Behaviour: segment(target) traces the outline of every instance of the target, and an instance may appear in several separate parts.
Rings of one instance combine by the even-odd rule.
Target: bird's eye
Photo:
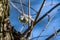
[[[24,21],[27,19],[23,18]]]

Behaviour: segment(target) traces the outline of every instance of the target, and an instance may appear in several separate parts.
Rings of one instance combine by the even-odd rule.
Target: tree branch
[[[48,40],[49,40],[55,36],[55,33],[52,34],[52,35],[45,39]],[[57,34],[60,32],[60,28],[58,31],[57,29]]]
[[[22,11],[22,15],[24,16],[24,11],[22,3],[22,0],[20,0],[21,5],[20,3]]]
[[[33,8],[30,6],[30,7],[33,11],[37,13],[37,11]],[[20,4],[22,3],[18,3],[20,2],[13,1],[11,2]],[[21,4],[25,6],[27,7],[29,6],[23,3]]]
[[[40,21],[46,16],[49,14],[50,14],[50,12],[54,10],[54,9],[60,5],[60,3],[57,4],[47,12],[40,18],[34,23],[33,22],[33,27]],[[31,30],[31,26],[28,27],[28,28],[22,35],[30,34],[33,28]],[[42,5],[39,11],[38,12],[38,13],[35,20],[37,19],[42,9],[45,2],[45,0],[44,0]],[[22,12],[16,8],[14,9],[17,9],[21,14]],[[34,8],[29,7],[32,9]],[[56,32],[59,32],[60,30],[58,31]],[[24,5],[25,5],[25,4],[24,3]],[[27,7],[28,7],[28,6],[27,5]]]
[[[29,21],[30,11],[30,0],[28,0],[28,28],[30,25],[29,26],[30,22],[29,24],[30,19]]]
[[[56,11],[54,15],[52,15],[51,19],[49,15],[48,20],[48,24],[47,22],[46,26],[44,26],[44,27],[39,35],[40,37],[41,35],[45,30],[53,19],[57,14],[58,10],[57,13]]]
[[[54,9],[60,5],[60,3],[57,4],[47,12],[40,18],[38,19],[36,23],[33,24],[35,25],[45,17],[49,14],[50,14],[50,12],[54,10]]]
[[[43,2],[38,12],[37,13],[35,20],[35,23],[38,18],[40,13],[41,13],[42,9],[44,6],[46,0],[43,0]]]
[[[28,0],[28,17],[30,16],[30,0]],[[28,28],[30,26],[30,22],[29,17],[28,20]],[[30,35],[30,31],[27,35],[26,39],[27,38],[28,40],[29,36],[28,35]]]
[[[22,10],[21,12],[13,3],[8,0],[9,3],[17,10],[18,10],[18,12],[22,14]],[[22,34],[21,35],[22,37]]]
[[[40,36],[39,36],[29,39],[32,40],[36,38],[43,37],[47,37],[50,39],[45,38],[47,39],[46,40],[52,39],[51,38],[51,36],[54,37],[55,36],[55,32],[54,34],[50,35]],[[57,29],[57,33],[59,33],[60,32],[60,28],[58,31]],[[56,35],[59,36],[60,36],[60,35]],[[48,36],[49,36],[50,37],[48,37]]]
[[[57,4],[47,12],[40,18],[38,19],[36,23],[33,23],[33,27],[39,22],[40,21],[46,16],[53,10],[60,5],[60,3]],[[23,33],[23,35],[27,34],[30,30],[32,31],[33,28],[32,28],[32,30],[30,25],[27,30]]]
[[[31,33],[32,30],[33,28],[31,28],[31,26],[28,27],[28,29],[22,34],[25,35],[27,32],[28,34]],[[42,9],[45,2],[45,0],[43,1],[42,5],[39,11],[39,10],[36,18],[38,17],[38,15],[39,15]],[[35,19],[36,20],[36,19]],[[34,26],[34,25],[33,26]],[[29,32],[30,31],[30,32]],[[28,33],[29,32],[29,33]]]
[[[13,7],[21,14],[22,14],[22,11],[17,8],[10,0],[9,2],[12,6]],[[28,19],[28,14],[27,16],[24,12],[24,17],[27,17]]]

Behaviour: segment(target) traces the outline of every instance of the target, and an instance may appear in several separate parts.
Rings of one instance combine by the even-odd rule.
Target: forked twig
[[[22,11],[15,6],[10,0],[9,2],[21,15],[22,13]],[[34,20],[32,18],[28,17],[28,15],[24,13],[24,17],[28,18],[32,20]]]
[[[60,3],[57,4],[47,12],[40,18],[39,18],[37,22],[33,24],[33,27],[39,22],[40,21],[46,16],[49,14],[50,14],[50,12],[60,5]],[[31,26],[29,26],[27,30],[23,33],[23,35],[27,34],[29,30],[33,31],[31,30],[34,28],[31,29]]]
[[[49,40],[55,36],[55,33],[54,33],[47,38],[44,40]],[[60,31],[60,28],[58,31],[57,29],[57,35]]]
[[[37,13],[35,20],[35,22],[36,22],[38,18],[40,13],[41,13],[42,9],[44,6],[46,0],[43,0],[43,2],[38,12]]]
[[[47,12],[40,18],[38,19],[36,23],[33,24],[35,25],[45,17],[49,14],[50,14],[50,12],[54,10],[54,9],[60,5],[60,3],[57,4],[53,7]]]
[[[30,7],[33,11],[37,13],[37,11],[33,8],[30,6]],[[20,4],[22,3],[18,3],[20,2],[13,1],[11,2]],[[27,7],[29,6],[23,3],[21,4],[25,6]]]
[[[33,27],[40,21],[41,21],[44,17],[47,16],[48,14],[50,14],[51,11],[53,11],[54,9],[60,5],[60,3],[57,4],[47,12],[41,18],[37,19],[42,9],[45,2],[45,0],[44,0],[42,5],[39,11],[38,11],[38,13],[36,17],[35,20],[37,22],[33,23]],[[28,29],[22,35],[26,35],[26,34],[29,34],[29,36],[33,28],[31,30],[31,26],[28,27]],[[18,12],[22,14],[22,11],[18,9],[13,3],[9,1],[11,5],[13,6]],[[30,14],[26,15],[25,12],[24,15],[26,18]],[[33,9],[30,6],[27,6],[29,8],[29,11],[30,11],[30,8]],[[48,39],[52,37],[46,38]],[[59,32],[60,30],[56,31]],[[48,25],[49,23],[47,24]],[[22,4],[23,5],[23,3]],[[29,12],[29,13],[31,13]],[[53,35],[54,36],[54,34]],[[29,17],[28,17],[29,18]],[[36,20],[37,20],[37,21]]]
[[[10,0],[9,2],[18,12],[22,14],[22,11],[17,8]]]
[[[46,37],[51,36],[49,37],[53,36],[54,38],[54,34],[50,35],[47,35],[43,36],[45,35],[41,36],[39,36],[29,39],[32,40],[39,37]],[[56,31],[59,33],[60,31],[60,29]],[[48,40],[47,37],[46,40]],[[56,35],[59,36],[60,36],[60,35]]]
[[[57,14],[57,12],[55,12],[55,14],[51,17],[53,18],[48,18],[49,21],[48,22],[46,26],[44,26],[44,27],[39,35],[40,37],[41,35],[45,30],[53,19]],[[39,38],[39,37],[38,36],[38,38]]]

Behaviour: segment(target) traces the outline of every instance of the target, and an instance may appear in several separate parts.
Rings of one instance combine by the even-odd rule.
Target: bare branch
[[[37,18],[38,20],[39,15],[42,10],[42,9],[44,6],[46,0],[43,0],[43,2],[38,12],[37,13],[35,20],[36,23]]]
[[[55,13],[52,17],[51,19],[49,15],[48,19],[48,23],[47,23],[45,27],[44,25],[44,27],[39,35],[40,37],[41,35],[45,30],[53,19],[57,14],[58,11],[56,12]],[[38,36],[38,38],[39,38],[39,37]]]
[[[60,3],[57,4],[47,12],[40,18],[39,18],[37,22],[33,24],[33,27],[46,16],[54,9],[60,5]],[[30,30],[31,32],[33,28],[31,30],[31,26],[29,26],[27,30],[23,33],[23,35],[27,34]]]
[[[10,0],[9,2],[18,12],[22,14],[22,11],[17,8]]]
[[[40,21],[46,16],[49,14],[50,14],[51,10],[52,12],[56,7],[60,6],[60,3],[57,4],[47,12],[40,18],[38,19],[36,23],[34,23],[34,25],[38,23]]]
[[[23,23],[21,30],[20,29],[21,34],[25,26]]]
[[[29,40],[31,40],[35,39],[39,37],[47,37],[51,35],[44,35],[40,36],[34,37]],[[56,36],[60,36],[60,35],[56,35]]]
[[[22,14],[22,11],[17,8],[10,0],[9,3],[21,14]],[[26,15],[24,12],[24,17]]]
[[[24,17],[24,11],[22,3],[22,0],[20,0],[20,3],[22,4],[20,4],[22,8],[22,14]]]
[[[28,39],[29,38],[31,34],[33,27],[33,22],[31,20],[31,26],[29,32],[27,34]]]
[[[33,11],[37,13],[37,11],[33,8],[30,6],[30,7]],[[22,3],[18,3],[20,2],[13,1],[11,2],[20,4]],[[21,4],[25,6],[27,7],[29,6],[23,3]]]
[[[21,15],[22,13],[22,11],[17,8],[10,0],[9,2]],[[34,20],[32,18],[28,17],[29,16],[24,13],[24,17],[31,18],[29,19]]]
[[[29,26],[30,22],[29,24],[30,19],[29,21],[30,13],[30,0],[28,0],[28,28],[30,25]]]
[[[30,16],[30,0],[28,0],[28,16],[29,18]],[[28,27],[31,26],[29,21],[30,21],[28,17],[28,26]],[[26,38],[29,38],[28,34],[29,36],[30,34],[30,30],[29,33],[28,33]]]
[[[38,17],[44,5],[45,2],[45,0],[43,1],[43,3],[42,3],[41,7],[38,12],[35,19],[36,22],[33,24],[33,27],[28,25],[28,29],[22,35],[24,35],[25,36],[27,34],[27,37],[29,37],[33,28],[36,24],[43,19],[45,16],[47,16],[48,14],[50,14],[51,11],[53,11],[54,9],[60,5],[60,3],[56,4],[53,8],[50,9],[48,12],[45,13],[42,17],[38,19]],[[28,15],[26,15],[25,13],[24,14],[25,17],[28,16],[28,19],[29,19],[29,14],[30,14],[30,8],[36,12],[37,11],[30,7],[30,4],[28,6],[22,3],[19,3],[19,4],[21,4],[21,7],[23,5],[27,6],[29,11],[28,11]],[[22,11],[17,8],[11,1],[10,3],[18,12],[22,14],[23,13],[22,11],[23,11],[23,8],[22,8]],[[50,36],[48,39],[51,38]],[[59,32],[60,30],[56,32]],[[18,3],[17,1],[16,3]],[[53,35],[54,36],[54,34]],[[29,2],[30,3],[30,2]],[[37,20],[37,21],[36,21]],[[32,27],[32,28],[31,27]]]
[[[52,34],[52,35],[45,39],[48,40],[49,40],[55,36],[55,33]],[[57,29],[57,34],[60,32],[60,28],[58,31]]]
[[[27,30],[23,33],[23,35],[27,34],[27,33],[33,29],[33,27],[31,30],[31,26],[29,26]],[[42,5],[43,7],[44,2]],[[40,10],[41,10],[41,9],[40,8]],[[34,25],[33,24],[33,26],[34,26]],[[30,33],[31,33],[32,32],[30,32]]]

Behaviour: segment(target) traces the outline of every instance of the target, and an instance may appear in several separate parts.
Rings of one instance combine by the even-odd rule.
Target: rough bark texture
[[[0,0],[0,40],[20,40],[21,35],[20,37],[21,34],[14,29],[10,24],[9,19],[9,5],[8,0]]]

